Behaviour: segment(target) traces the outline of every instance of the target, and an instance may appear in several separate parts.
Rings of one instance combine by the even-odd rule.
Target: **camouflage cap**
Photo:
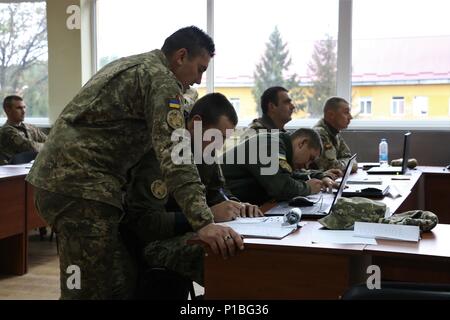
[[[329,229],[341,230],[352,229],[355,221],[366,222],[377,222],[384,217],[386,210],[386,204],[366,198],[358,197],[354,197],[352,198],[340,198],[333,207],[330,214],[319,220],[322,225]]]
[[[438,217],[433,213],[429,211],[415,210],[404,212],[403,213],[395,214],[388,218],[383,218],[378,222],[391,224],[414,225],[419,226],[421,231],[425,232],[429,231],[435,227],[438,223]]]

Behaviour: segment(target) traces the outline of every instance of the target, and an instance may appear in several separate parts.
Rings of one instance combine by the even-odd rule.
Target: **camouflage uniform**
[[[36,127],[22,122],[20,125],[13,125],[7,121],[0,130],[0,151],[3,155],[4,159],[8,161],[16,154],[29,151],[39,152],[42,148],[47,136]]]
[[[319,134],[321,138],[324,149],[319,159],[315,163],[319,170],[328,170],[334,168],[345,170],[346,167],[349,160],[352,155],[348,146],[338,131],[326,123],[324,119],[322,119],[313,127]],[[353,165],[357,166],[356,161]]]
[[[222,168],[227,185],[231,192],[242,201],[256,204],[258,205],[273,199],[280,201],[288,200],[299,195],[307,195],[311,194],[311,190],[308,184],[304,180],[308,180],[307,175],[310,173],[312,178],[322,179],[325,176],[320,171],[302,172],[293,172],[292,155],[292,145],[290,135],[286,133],[272,134],[264,133],[260,133],[235,147],[222,156]],[[249,155],[250,151],[249,144],[260,138],[265,139],[271,136],[279,146],[279,153],[278,157],[279,165],[278,171],[273,175],[262,175],[260,169],[269,165],[262,165],[259,161],[255,164],[250,164],[249,159]],[[242,153],[245,154],[245,164],[238,164],[237,155]],[[226,163],[227,160],[233,158],[233,164]],[[244,148],[244,151],[239,151],[240,148]],[[265,154],[271,154],[270,151]]]
[[[137,242],[137,248],[143,248],[145,263],[152,267],[165,267],[199,283],[203,284],[203,259],[204,251],[201,245],[189,245],[185,242],[193,236],[192,229],[175,201],[168,192],[159,169],[159,164],[152,151],[145,155],[143,159],[131,172],[132,177],[126,196],[127,215],[123,223],[128,230],[138,236]],[[225,183],[219,164],[198,164],[197,166],[201,180],[206,188],[208,205],[212,206],[225,200],[219,190],[223,189],[229,198],[233,198],[229,191],[225,188]]]
[[[120,59],[108,64],[95,75],[89,81],[66,107],[54,125],[44,147],[36,159],[27,179],[32,185],[53,193],[55,197],[60,194],[109,205],[103,209],[105,214],[92,223],[106,223],[108,227],[116,229],[116,215],[110,213],[117,209],[122,211],[122,193],[127,182],[129,170],[139,162],[145,153],[153,150],[161,169],[165,184],[182,208],[190,224],[195,231],[205,226],[213,221],[213,216],[205,201],[205,191],[194,165],[175,165],[171,159],[171,152],[176,143],[170,140],[173,130],[184,127],[182,87],[170,70],[168,60],[159,49],[150,52]],[[58,217],[64,213],[51,210],[40,210],[41,215],[50,225],[54,225]],[[80,216],[81,212],[75,212],[66,215],[74,225],[81,223]],[[92,253],[102,249],[94,240],[90,242]],[[71,237],[71,231],[61,227],[58,232],[68,232],[61,237]],[[64,257],[60,257],[60,265],[71,264],[71,261],[63,261]],[[97,272],[97,280],[105,275],[101,272]],[[92,283],[77,291],[83,291],[88,286],[96,287]],[[110,262],[104,262],[111,269]],[[107,299],[111,296],[100,296]]]

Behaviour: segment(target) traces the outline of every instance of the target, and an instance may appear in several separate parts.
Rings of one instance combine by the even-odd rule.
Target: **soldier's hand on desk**
[[[240,217],[257,217],[264,216],[264,215],[258,206],[250,204],[251,203],[242,203],[243,206],[242,206],[240,214]]]
[[[244,245],[241,236],[237,233],[230,227],[221,226],[211,223],[202,228],[197,231],[197,233],[200,239],[201,240],[209,245],[214,254],[221,254],[224,259],[230,256],[234,256],[237,250],[244,250]]]
[[[315,194],[321,191],[322,185],[322,181],[317,179],[311,179],[305,182],[309,185],[311,190],[311,194]]]
[[[325,191],[331,190],[333,188],[338,188],[339,186],[339,184],[333,180],[328,177],[326,177],[322,179],[322,187],[324,190]]]
[[[329,177],[333,180],[337,180],[336,179],[343,176],[343,172],[339,169],[330,169],[324,172],[324,174],[325,176]]]
[[[231,200],[227,200],[215,205],[211,207],[211,210],[214,216],[214,221],[217,222],[223,222],[233,220],[237,218],[235,217],[241,216],[241,212],[244,207],[242,203],[235,201]]]

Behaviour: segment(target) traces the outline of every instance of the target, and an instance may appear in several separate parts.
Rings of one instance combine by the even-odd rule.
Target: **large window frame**
[[[352,14],[353,0],[339,0],[338,21],[337,56],[337,95],[352,103],[352,74],[351,70],[352,60]],[[354,119],[348,127],[352,130],[368,129],[395,130],[405,130],[405,128],[420,130],[445,130],[450,131],[450,120],[404,120],[388,119],[382,120]],[[207,3],[207,32],[214,40],[214,0],[205,0]],[[300,127],[311,127],[316,123],[318,119],[294,119],[286,125],[286,129],[294,129]],[[214,61],[212,61],[207,71],[206,82],[207,93],[214,92]],[[94,40],[92,54],[96,56],[96,44]],[[238,127],[242,127],[249,124],[239,122]],[[95,8],[96,0],[92,0]],[[93,29],[95,34],[95,20]],[[95,35],[91,38],[95,39]]]

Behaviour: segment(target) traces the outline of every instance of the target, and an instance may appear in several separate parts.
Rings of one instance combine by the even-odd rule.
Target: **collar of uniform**
[[[287,162],[293,167],[293,163],[292,160],[293,154],[291,138],[289,134],[284,132],[279,133],[280,141],[284,146],[284,149]]]
[[[263,116],[259,119],[262,124],[269,130],[278,129],[273,121],[267,114],[263,114]],[[286,132],[286,130],[284,129],[279,129],[281,133],[282,132]]]
[[[323,125],[326,129],[332,136],[335,136],[340,132],[337,130],[329,123],[324,119],[319,120],[323,123]]]
[[[161,50],[157,49],[150,51],[153,53],[159,58],[161,62],[169,71],[173,76],[177,83],[180,88],[181,92],[184,93],[185,91],[182,84],[181,83],[176,77],[174,73],[170,70],[170,65],[168,60],[166,56]]]
[[[25,128],[25,125],[22,121],[21,123],[17,125],[13,123],[8,120],[7,120],[5,124],[6,125],[7,125],[17,128]]]

